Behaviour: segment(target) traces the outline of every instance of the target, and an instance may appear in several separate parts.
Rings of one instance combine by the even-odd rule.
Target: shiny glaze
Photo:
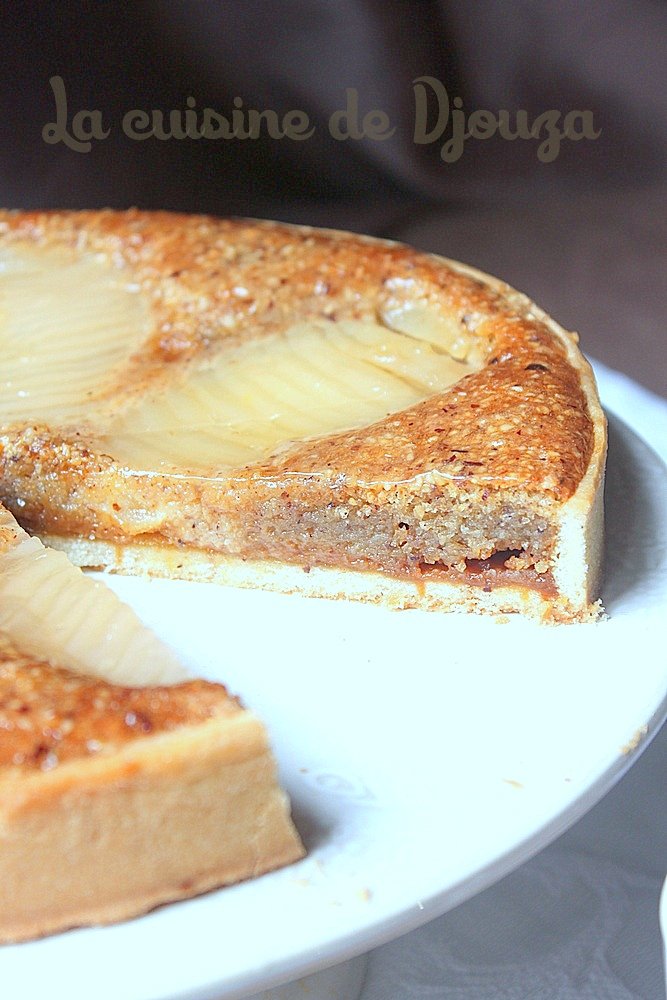
[[[237,701],[229,696],[223,686],[196,679],[176,686],[136,688],[117,686],[43,663],[20,654],[0,635],[0,767],[15,766],[32,769],[51,770],[60,763],[115,750],[131,741],[224,715],[232,715],[242,711]]]

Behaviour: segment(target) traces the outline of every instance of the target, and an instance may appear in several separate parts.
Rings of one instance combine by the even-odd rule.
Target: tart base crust
[[[287,798],[276,786],[275,765],[267,747],[263,726],[249,713],[243,712],[232,719],[216,720],[139,741],[111,755],[64,764],[52,772],[17,776],[12,774],[0,779],[0,880],[6,900],[0,913],[0,941],[16,942],[82,925],[110,923],[139,915],[162,903],[175,901],[258,875],[301,858],[305,852],[289,818]]]
[[[356,600],[397,610],[418,609],[443,612],[471,612],[498,615],[518,613],[542,622],[597,621],[603,614],[597,598],[599,565],[588,577],[589,589],[578,607],[553,591],[553,584],[545,586],[502,582],[496,575],[486,587],[483,580],[473,584],[460,580],[460,574],[449,580],[437,571],[401,578],[371,569],[352,569],[237,558],[214,552],[145,543],[131,545],[49,536],[44,536],[44,543],[64,551],[74,563],[84,568],[137,576],[141,575],[219,584],[246,589],[262,589],[281,593],[336,600]],[[597,552],[600,517],[591,519],[588,528],[592,536],[589,542],[590,549]]]

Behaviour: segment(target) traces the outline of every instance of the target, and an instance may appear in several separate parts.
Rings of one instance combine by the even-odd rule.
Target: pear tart
[[[578,349],[576,335],[567,333],[522,294],[471,268],[396,244],[349,234],[270,223],[153,213],[104,211],[76,213],[6,213],[0,216],[0,495],[26,528],[62,548],[80,565],[384,602],[393,606],[524,613],[542,620],[587,620],[597,617],[606,429],[591,370]]]
[[[0,510],[0,942],[18,941],[75,926],[124,919],[156,906],[262,873],[301,858],[304,850],[290,819],[288,799],[279,787],[264,726],[219,684],[189,679],[175,657],[107,587],[86,577],[60,553],[48,550],[20,529],[10,514]]]

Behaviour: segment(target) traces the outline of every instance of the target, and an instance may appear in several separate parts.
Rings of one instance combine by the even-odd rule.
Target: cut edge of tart
[[[576,335],[566,332],[525,296],[472,268],[389,242],[344,233],[251,221],[133,212],[4,214],[0,220],[0,252],[11,316],[0,332],[8,348],[22,337],[21,305],[36,281],[48,300],[55,275],[79,267],[94,294],[60,303],[67,321],[66,364],[75,375],[55,397],[39,372],[48,369],[57,320],[44,331],[35,298],[28,328],[32,352],[22,396],[21,365],[13,352],[11,387],[0,395],[0,493],[24,524],[83,565],[389,603],[393,606],[524,613],[544,621],[595,620],[601,613],[598,598],[606,427],[590,367],[578,349]],[[110,337],[105,316],[116,316],[117,338]],[[109,362],[98,361],[102,344]]]

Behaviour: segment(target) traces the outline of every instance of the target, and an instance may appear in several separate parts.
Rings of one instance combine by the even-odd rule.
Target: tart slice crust
[[[199,680],[164,688],[123,688],[25,658],[4,639],[0,644],[0,879],[3,901],[0,913],[0,941],[19,941],[86,924],[103,924],[141,914],[161,903],[181,899],[263,873],[301,858],[305,852],[290,819],[288,799],[279,788],[264,726],[220,686]]]

